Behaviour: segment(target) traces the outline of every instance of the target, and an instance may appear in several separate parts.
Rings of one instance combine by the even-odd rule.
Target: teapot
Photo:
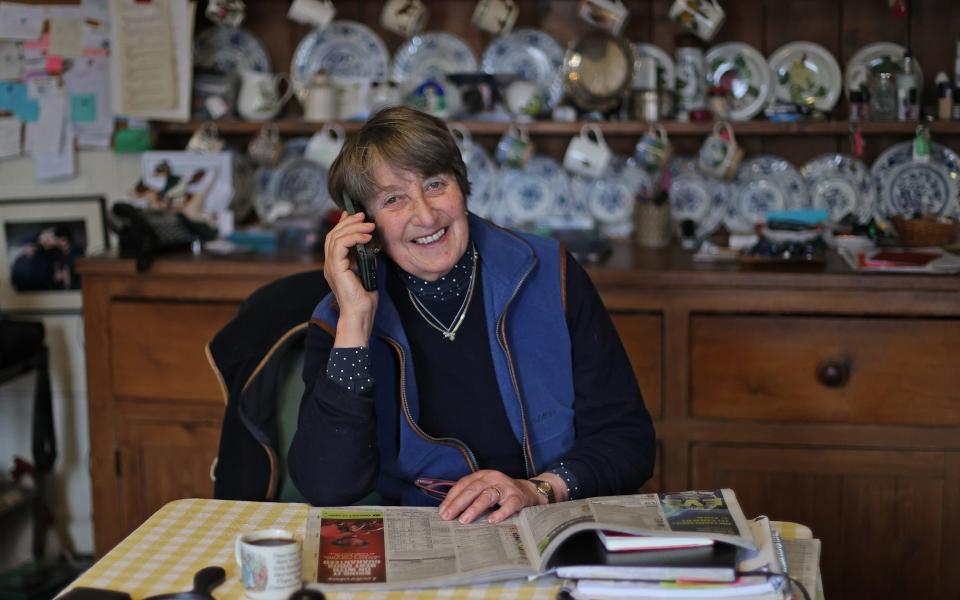
[[[241,83],[237,106],[237,110],[242,118],[249,121],[260,121],[269,120],[275,117],[292,94],[293,90],[287,75],[282,73],[277,75],[249,70],[243,70],[241,74]],[[285,83],[286,89],[281,95],[278,91],[281,83]]]

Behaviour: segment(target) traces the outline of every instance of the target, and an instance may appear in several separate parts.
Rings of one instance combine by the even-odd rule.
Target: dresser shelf
[[[826,136],[850,134],[852,123],[848,121],[811,121],[788,123],[777,123],[765,121],[732,122],[735,131],[738,135],[755,136],[783,136],[787,135]],[[856,124],[864,135],[911,135],[917,127],[917,122],[862,122]],[[530,133],[536,135],[576,135],[586,122],[533,121],[527,124]],[[671,136],[700,136],[710,134],[714,122],[690,122],[664,121],[660,123]],[[616,136],[640,136],[647,130],[649,124],[639,121],[615,121],[611,122],[596,122],[605,135]],[[255,135],[265,123],[229,120],[215,122],[218,132],[226,136],[238,136]],[[312,123],[297,119],[281,119],[272,122],[282,135],[309,135],[321,128],[324,123]],[[464,125],[473,135],[500,135],[506,132],[511,123],[488,121],[466,120],[452,122]],[[197,120],[183,123],[153,122],[153,130],[159,135],[192,133],[204,123]],[[933,121],[930,126],[933,134],[960,135],[960,121]],[[362,121],[337,121],[348,133],[357,131],[362,125]]]

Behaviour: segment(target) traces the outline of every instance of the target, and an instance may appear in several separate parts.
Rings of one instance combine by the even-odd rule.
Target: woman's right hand
[[[353,347],[368,346],[378,299],[378,293],[366,291],[357,275],[351,268],[349,251],[355,244],[371,242],[375,225],[371,222],[365,222],[363,212],[350,215],[344,211],[339,222],[328,232],[324,244],[324,276],[336,298],[340,310],[334,347]]]

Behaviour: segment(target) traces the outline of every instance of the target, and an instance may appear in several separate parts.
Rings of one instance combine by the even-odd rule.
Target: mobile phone
[[[377,290],[377,261],[374,252],[364,244],[359,243],[354,246],[354,253],[359,273],[360,278],[364,288],[368,291],[373,291]],[[343,198],[345,210],[351,215],[355,214],[357,211],[355,206],[348,194],[344,193]]]

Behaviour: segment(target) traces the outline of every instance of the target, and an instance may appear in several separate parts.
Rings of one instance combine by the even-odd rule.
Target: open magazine
[[[310,508],[303,547],[303,571],[305,580],[318,589],[396,589],[467,584],[533,576],[551,571],[551,560],[569,538],[583,531],[604,530],[646,535],[707,537],[750,551],[758,550],[751,529],[731,489],[600,497],[527,508],[496,526],[482,522],[465,525],[439,519],[437,508],[413,507],[374,507]]]

